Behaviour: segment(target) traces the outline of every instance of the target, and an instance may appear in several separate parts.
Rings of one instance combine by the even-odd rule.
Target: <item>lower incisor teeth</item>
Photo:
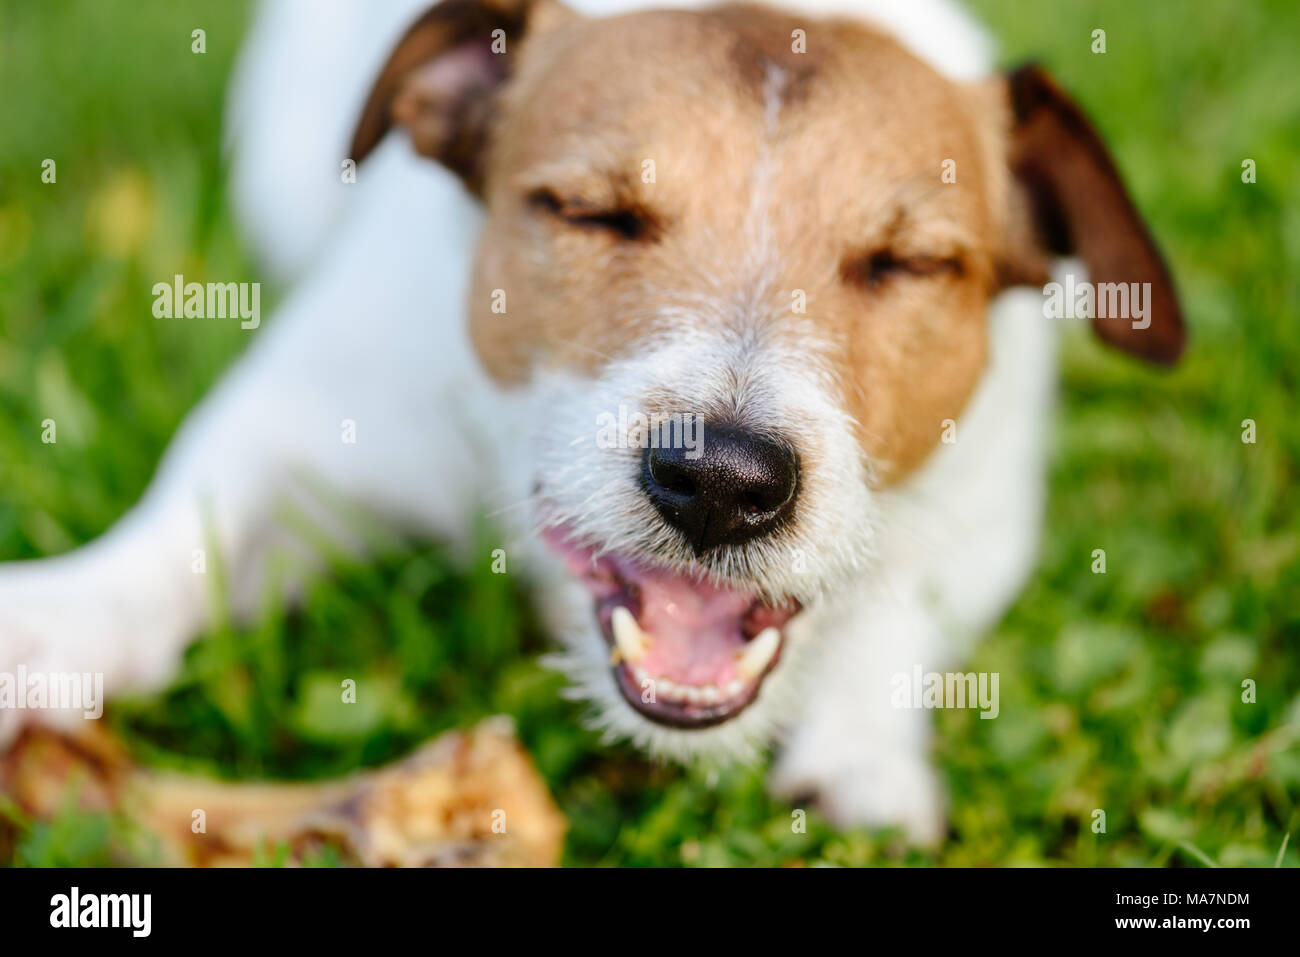
[[[778,628],[768,627],[758,634],[737,657],[736,670],[744,679],[751,680],[761,675],[771,662],[780,646],[781,636]]]
[[[640,686],[647,681],[652,683],[658,696],[670,700],[709,705],[718,703],[738,694],[744,686],[741,681],[733,681],[725,690],[712,685],[696,685],[676,682],[666,678],[654,676],[637,666],[633,665],[631,671],[635,683]]]

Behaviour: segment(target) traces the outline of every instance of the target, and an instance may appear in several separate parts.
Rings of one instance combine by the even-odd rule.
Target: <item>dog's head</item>
[[[605,721],[648,743],[683,752],[712,749],[754,700],[781,657],[786,622],[862,569],[872,552],[874,490],[904,480],[938,444],[945,420],[957,418],[985,368],[989,300],[1008,284],[1043,283],[1051,256],[1072,250],[1088,264],[1093,282],[1150,282],[1151,322],[1098,321],[1098,333],[1121,349],[1161,363],[1176,359],[1184,336],[1169,277],[1093,129],[1044,73],[1034,67],[981,83],[955,83],[870,26],[847,21],[818,21],[745,5],[588,19],[547,0],[448,0],[427,13],[399,43],[369,98],[352,150],[359,161],[394,124],[406,127],[417,150],[451,168],[483,201],[487,216],[468,308],[474,341],[486,370],[503,384],[527,384],[548,419],[534,462],[539,524],[584,595],[586,627],[574,641],[600,667],[586,688],[620,713]]]

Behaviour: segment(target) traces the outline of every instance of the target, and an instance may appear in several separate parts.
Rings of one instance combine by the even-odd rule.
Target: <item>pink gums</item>
[[[652,639],[646,655],[638,664],[648,673],[686,684],[724,687],[738,676],[735,669],[734,656],[746,643],[742,630],[742,618],[757,599],[753,594],[718,588],[704,581],[695,581],[654,570],[645,570],[633,579],[640,592],[642,608],[637,622]]]

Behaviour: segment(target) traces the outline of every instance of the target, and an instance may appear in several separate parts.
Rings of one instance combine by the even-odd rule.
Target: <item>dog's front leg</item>
[[[141,501],[100,538],[64,556],[0,565],[0,671],[12,673],[21,665],[29,675],[84,673],[102,675],[106,693],[166,680],[187,640],[206,622],[214,580],[224,561],[231,583],[229,596],[237,608],[251,603],[242,566],[255,558],[268,522],[271,496],[283,486],[285,459],[294,445],[276,424],[276,413],[284,410],[286,390],[276,394],[270,388],[263,358],[255,348],[183,425]],[[0,711],[0,721],[43,717],[42,710]]]
[[[474,364],[450,306],[444,327],[429,319],[418,271],[399,263],[390,277],[357,255],[366,282],[340,268],[326,272],[330,279],[298,294],[258,335],[262,337],[184,423],[141,502],[101,538],[65,556],[0,565],[0,672],[102,674],[106,694],[167,680],[188,640],[206,625],[218,591],[236,616],[254,610],[267,596],[266,562],[273,550],[284,545],[301,557],[294,567],[299,582],[312,570],[311,550],[279,520],[287,506],[336,537],[356,530],[332,504],[350,501],[401,526],[456,542],[464,539],[482,483],[475,466],[480,457],[454,407],[474,402]],[[0,709],[0,723],[49,716],[54,712]],[[225,570],[228,588],[214,588],[217,570]]]
[[[917,702],[903,700],[898,693],[901,680],[911,681],[916,664],[929,671],[941,662],[939,629],[921,604],[882,598],[856,602],[850,615],[838,616],[838,633],[830,636],[826,652],[809,671],[804,715],[788,737],[772,780],[775,792],[793,801],[810,800],[838,826],[901,827],[911,840],[921,844],[937,843],[946,826],[942,788],[930,761],[931,719]]]

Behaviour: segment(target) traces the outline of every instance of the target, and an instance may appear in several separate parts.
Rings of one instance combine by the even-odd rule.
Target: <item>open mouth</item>
[[[543,534],[551,548],[564,559],[567,570],[592,593],[596,619],[611,651],[610,659],[618,687],[629,703],[652,721],[680,728],[700,728],[720,724],[736,716],[756,699],[765,678],[779,663],[784,643],[784,626],[801,608],[796,600],[775,606],[764,601],[757,592],[711,584],[704,576],[683,574],[611,553],[601,553],[573,541],[562,529],[551,528]]]

